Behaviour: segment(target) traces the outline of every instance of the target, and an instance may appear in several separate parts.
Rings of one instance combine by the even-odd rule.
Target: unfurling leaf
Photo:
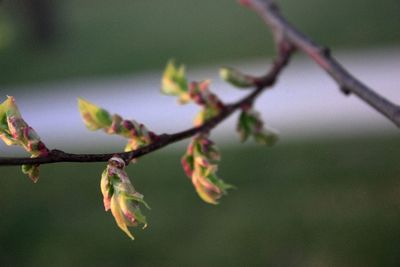
[[[190,99],[188,91],[188,83],[186,78],[185,69],[184,65],[179,66],[175,66],[175,62],[171,60],[167,65],[162,78],[162,83],[161,90],[164,94],[176,96],[178,97],[180,103],[184,104],[188,102]]]
[[[251,135],[257,143],[269,146],[273,145],[277,142],[279,138],[277,133],[275,130],[269,129],[264,127],[264,124],[258,112],[251,108],[245,108],[241,113],[238,120],[237,129],[240,135],[241,142],[245,142]]]
[[[106,211],[111,210],[112,213],[119,228],[123,231],[132,239],[135,239],[127,227],[143,225],[143,230],[147,225],[146,217],[142,213],[139,205],[142,204],[149,209],[149,207],[145,201],[143,195],[136,191],[131,182],[125,170],[125,163],[123,159],[118,156],[114,156],[109,160],[107,168],[103,171],[100,183],[104,206]]]
[[[217,200],[227,193],[227,190],[234,186],[224,183],[216,174],[218,168],[217,165],[220,159],[220,155],[218,150],[214,143],[208,139],[205,135],[196,136],[189,145],[185,155],[182,158],[181,162],[186,175],[190,178],[199,196],[206,202],[212,204],[218,204]]]
[[[254,78],[251,77],[242,73],[237,70],[236,70],[232,68],[226,67],[220,69],[220,77],[227,82],[238,88],[246,88],[253,87],[255,86],[255,82]]]
[[[47,156],[49,151],[33,128],[32,128],[25,122],[20,113],[13,97],[9,96],[6,101],[0,104],[0,138],[8,145],[17,145],[22,147],[34,157]],[[34,182],[37,182],[39,175],[39,165],[23,165],[22,168],[23,173],[28,175]]]
[[[78,98],[79,110],[85,124],[89,130],[97,130],[101,129],[108,134],[116,134],[128,139],[128,142],[125,148],[125,151],[131,151],[149,144],[157,138],[156,134],[148,130],[144,125],[132,120],[131,121],[125,120],[116,114],[112,115],[107,111],[82,98]]]

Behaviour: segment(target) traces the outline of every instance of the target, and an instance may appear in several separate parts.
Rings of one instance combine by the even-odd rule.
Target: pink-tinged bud
[[[199,83],[198,84],[198,88],[199,86],[200,91],[204,92],[208,92],[210,84],[211,83],[210,80],[205,80],[203,81]]]
[[[149,208],[142,195],[135,190],[125,171],[125,161],[118,156],[115,156],[110,159],[107,167],[102,174],[101,183],[101,189],[103,196],[103,200],[106,211],[110,210],[113,215],[118,226],[123,231],[132,239],[135,239],[127,227],[141,225],[142,223],[144,229],[147,225],[146,218],[142,215],[139,204],[142,204],[148,208]]]
[[[213,204],[218,204],[218,199],[220,199],[225,193],[226,195],[225,189],[224,189],[211,181],[208,177],[200,175],[197,171],[193,175],[192,182],[198,194],[206,203]]]
[[[205,135],[202,135],[195,137],[189,145],[186,153],[182,159],[182,165],[185,172],[191,179],[198,195],[206,202],[212,204],[218,204],[217,200],[227,193],[227,189],[233,188],[232,186],[223,182],[222,180],[218,178],[216,174],[218,167],[215,163],[219,160],[219,153],[213,142],[207,139]]]
[[[192,82],[188,84],[185,74],[184,66],[176,67],[171,60],[168,64],[163,76],[162,83],[162,92],[166,94],[178,96],[181,103],[186,103],[191,100],[202,107],[202,109],[193,122],[195,126],[201,126],[205,121],[214,117],[224,110],[226,105],[214,94],[209,91],[210,81],[206,80],[199,82]]]
[[[187,150],[187,154],[193,155],[192,154],[194,153],[194,149],[195,143],[193,140],[188,146]]]
[[[134,130],[134,126],[132,122],[130,121],[124,120],[123,123],[123,128],[124,126],[127,130],[131,131],[129,130]]]
[[[112,116],[112,123],[110,127],[110,128],[107,129],[107,133],[112,134],[117,134],[121,133],[122,129],[121,130],[122,117],[116,114]]]
[[[24,125],[22,124],[20,119],[18,118],[12,117],[8,117],[7,120],[9,128],[10,133],[11,135],[15,140],[22,139],[23,133],[23,129],[22,129]]]
[[[31,154],[31,157],[48,156],[48,150],[35,131],[25,122],[20,113],[13,97],[8,97],[7,100],[0,104],[0,138],[8,145],[18,145],[22,147]],[[23,173],[27,174],[34,182],[37,182],[39,175],[39,165],[23,165],[22,168]]]
[[[128,142],[125,148],[125,151],[131,151],[136,149],[150,144],[156,139],[156,135],[154,132],[150,132],[143,124],[140,124],[133,120],[131,121],[125,120],[120,116],[116,114],[111,116],[109,112],[83,99],[79,98],[78,101],[79,106],[79,110],[82,116],[84,122],[88,129],[93,130],[97,130],[101,129],[108,134],[116,134],[128,139]]]
[[[209,161],[203,156],[199,155],[195,157],[194,162],[196,165],[204,167],[208,167],[210,165]]]
[[[139,136],[138,130],[135,127],[135,123],[134,125],[133,121],[124,120],[123,122],[122,120],[122,127],[127,133],[128,134],[124,137],[132,138],[135,138]]]
[[[208,88],[209,88],[210,81],[206,80],[201,82],[192,82],[189,87],[189,91],[191,99],[198,105],[202,106],[202,109],[195,118],[194,123],[195,126],[200,126],[206,121],[218,115],[226,107],[219,99],[216,95],[210,92]]]

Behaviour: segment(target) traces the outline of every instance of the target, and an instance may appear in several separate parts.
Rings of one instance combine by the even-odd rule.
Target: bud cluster
[[[104,206],[106,211],[110,210],[113,215],[118,226],[123,231],[132,239],[135,239],[127,227],[134,226],[143,225],[143,230],[147,225],[146,218],[142,213],[139,205],[142,204],[149,209],[149,207],[145,201],[143,195],[136,191],[131,182],[125,170],[125,163],[123,159],[117,156],[114,156],[109,160],[107,168],[103,171],[101,179],[101,190],[103,197]]]
[[[242,111],[239,117],[237,127],[237,131],[239,132],[241,141],[245,142],[251,135],[257,143],[270,146],[274,144],[278,141],[278,136],[275,130],[270,129],[265,127],[263,122],[260,116],[259,112],[256,111],[250,106],[242,109]]]
[[[79,110],[86,126],[90,130],[97,130],[101,129],[108,134],[113,134],[121,136],[128,139],[128,142],[125,148],[125,151],[131,151],[149,144],[157,139],[157,135],[153,132],[149,131],[144,125],[132,120],[125,120],[120,116],[116,114],[112,115],[107,111],[80,97],[78,100]]]
[[[232,186],[222,181],[216,174],[218,167],[217,165],[220,159],[220,154],[215,144],[204,135],[197,135],[190,143],[184,156],[182,157],[181,162],[186,175],[190,178],[198,194],[205,202],[212,204],[218,204],[217,200],[227,193],[227,189],[233,188]]]
[[[147,225],[146,219],[142,214],[139,205],[140,203],[149,208],[147,204],[143,199],[143,195],[135,190],[125,171],[125,161],[117,155],[116,155],[109,160],[106,170],[103,171],[101,179],[101,191],[103,195],[103,202],[106,211],[110,210],[114,217],[118,226],[122,230],[132,239],[134,239],[128,228],[130,226],[137,226],[142,223],[144,229]],[[129,121],[116,114],[112,115],[107,111],[79,97],[78,101],[79,109],[86,127],[90,130],[97,130],[101,129],[108,134],[114,134],[129,139],[124,151],[131,151],[150,144],[158,138],[156,134],[150,131],[142,124],[140,124],[133,120]]]
[[[224,105],[216,95],[212,93],[209,89],[210,81],[206,80],[201,82],[191,82],[189,85],[189,93],[190,97],[194,102],[202,107],[202,110],[199,112],[194,121],[195,126],[200,126],[208,120],[214,117],[220,113],[224,109]]]
[[[222,197],[231,186],[223,182],[216,174],[220,155],[214,143],[208,139],[206,134],[200,134],[193,138],[187,149],[186,153],[182,158],[181,162],[184,170],[187,175],[191,180],[199,196],[206,202],[212,204],[218,204],[217,200]],[[177,66],[171,61],[167,66],[162,79],[161,91],[166,94],[179,97],[179,102],[184,104],[191,101],[201,106],[201,110],[195,118],[194,122],[195,126],[200,126],[210,119],[218,115],[225,107],[219,98],[209,90],[210,81],[206,80],[199,82],[192,82],[188,84],[186,77],[184,65]]]
[[[15,102],[14,97],[9,96],[0,106],[0,138],[8,145],[17,145],[22,147],[34,157],[47,156],[49,151],[33,128],[28,125],[24,120],[21,115]],[[34,182],[37,182],[39,175],[39,165],[23,165],[22,168],[23,173],[27,174]]]
[[[188,83],[186,77],[184,65],[179,66],[175,66],[171,60],[167,66],[162,79],[161,91],[166,94],[176,96],[178,97],[180,103],[184,104],[192,101],[202,107],[202,109],[196,117],[194,121],[195,126],[199,126],[209,119],[216,116],[224,109],[224,105],[216,95],[209,90],[210,81],[208,80]]]

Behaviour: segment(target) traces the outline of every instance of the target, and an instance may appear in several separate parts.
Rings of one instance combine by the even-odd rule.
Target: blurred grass
[[[116,226],[111,215],[104,212],[99,189],[99,176],[105,164],[65,164],[41,166],[42,178],[35,186],[14,167],[1,168],[0,266],[236,266],[399,266],[400,262],[400,141],[398,137],[378,137],[362,139],[341,139],[295,142],[279,145],[271,149],[250,145],[222,147],[223,159],[219,173],[228,182],[235,184],[238,188],[222,199],[219,206],[209,206],[200,201],[179,166],[180,153],[168,150],[155,153],[142,159],[128,170],[138,190],[144,194],[153,209],[147,213],[150,224],[147,230],[133,229],[137,241],[130,241]]]
[[[42,47],[30,40],[19,9],[11,8],[13,1],[7,1],[0,5],[0,12],[9,23],[2,23],[4,29],[0,34],[9,33],[10,37],[0,38],[8,40],[7,45],[0,46],[0,85],[7,85],[78,77],[107,75],[138,72],[151,69],[162,70],[167,60],[174,57],[189,65],[202,64],[219,64],[223,61],[271,56],[273,51],[269,30],[264,25],[258,16],[237,4],[235,0],[202,0],[174,0],[130,1],[126,0],[106,1],[74,0],[68,1],[56,0],[61,25],[59,39],[53,44]],[[352,1],[310,0],[299,1],[281,0],[283,12],[303,30],[324,44],[328,44],[334,48],[361,48],[382,45],[399,45],[400,33],[397,28],[400,23],[400,2],[396,0],[356,0]]]

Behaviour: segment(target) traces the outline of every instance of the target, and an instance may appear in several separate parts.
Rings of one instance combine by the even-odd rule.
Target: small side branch
[[[279,42],[285,41],[306,54],[312,59],[332,77],[337,83],[340,89],[347,94],[354,94],[390,120],[398,127],[400,127],[400,106],[391,102],[364,84],[352,75],[333,57],[328,49],[319,45],[297,29],[282,16],[276,4],[273,0],[239,0],[243,5],[247,6],[259,14],[274,33],[275,39]]]

